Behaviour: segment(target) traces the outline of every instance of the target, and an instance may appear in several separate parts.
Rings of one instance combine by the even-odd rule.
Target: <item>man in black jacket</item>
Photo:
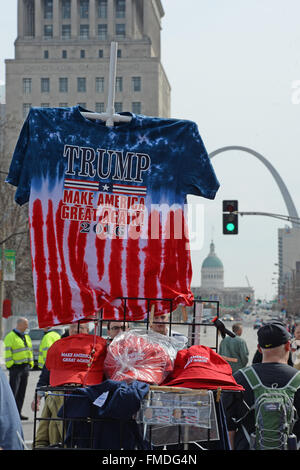
[[[299,371],[287,364],[290,351],[290,342],[291,336],[284,325],[280,322],[274,322],[262,326],[258,331],[258,348],[262,355],[262,363],[256,363],[251,365],[263,384],[268,387],[283,388]],[[235,380],[245,388],[245,392],[224,393],[222,398],[227,420],[227,424],[232,450],[249,450],[249,444],[244,431],[240,425],[237,425],[235,421],[246,415],[246,418],[242,422],[246,430],[249,435],[255,431],[254,414],[254,409],[247,415],[248,410],[254,403],[254,393],[244,375],[241,371],[237,371],[234,375]],[[300,416],[300,389],[299,387],[294,396],[294,403],[298,416]],[[300,420],[295,423],[294,429],[298,442],[300,439]]]

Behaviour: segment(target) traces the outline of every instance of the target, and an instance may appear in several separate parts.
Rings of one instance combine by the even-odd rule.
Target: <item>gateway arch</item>
[[[260,160],[267,168],[270,172],[275,180],[278,186],[284,200],[287,210],[289,216],[294,218],[298,218],[298,214],[296,208],[288,190],[284,182],[279,174],[275,168],[271,164],[268,160],[259,153],[247,147],[239,146],[225,146],[214,151],[209,154],[209,158],[211,159],[217,155],[224,152],[236,150],[248,153],[254,156]],[[299,225],[295,223],[291,220],[293,228],[299,228]]]

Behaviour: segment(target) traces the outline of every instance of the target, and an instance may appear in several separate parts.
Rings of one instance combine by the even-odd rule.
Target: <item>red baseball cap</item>
[[[173,369],[173,365],[176,355],[176,351],[170,342],[169,338],[154,332],[135,329],[127,331],[116,336],[110,345],[107,354],[104,365],[105,370],[105,374],[109,379],[117,381],[128,381],[137,380],[152,384],[161,384],[168,374]]]
[[[175,362],[173,371],[164,382],[163,385],[170,386],[179,386],[189,388],[195,388],[216,389],[220,387],[224,389],[237,390],[245,390],[242,386],[238,384],[232,375],[232,370],[227,361],[209,347],[198,345],[194,345],[189,348],[178,351]]]
[[[58,386],[71,383],[86,385],[95,385],[101,383],[103,379],[103,365],[107,348],[105,339],[101,337],[88,334],[76,334],[61,339],[55,342],[48,350],[46,360],[46,367],[50,372],[50,386]]]

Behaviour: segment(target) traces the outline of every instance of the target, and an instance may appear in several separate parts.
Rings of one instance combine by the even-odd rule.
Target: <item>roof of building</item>
[[[222,261],[218,258],[215,252],[215,247],[213,241],[212,241],[210,245],[210,251],[209,255],[205,258],[202,264],[202,269],[209,268],[222,268],[223,270],[223,265]]]

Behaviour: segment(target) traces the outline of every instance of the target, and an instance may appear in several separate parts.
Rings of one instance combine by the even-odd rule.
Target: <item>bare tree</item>
[[[28,219],[28,205],[20,206],[14,201],[15,191],[16,188],[5,182],[8,170],[9,163],[13,155],[8,155],[3,144],[0,148],[0,248],[5,245],[5,249],[12,249],[16,251],[16,281],[5,282],[5,297],[11,300],[18,299],[24,301],[34,301],[31,258],[30,251],[30,243]],[[3,117],[0,123],[0,133],[3,137],[7,129],[14,125],[13,120]]]

